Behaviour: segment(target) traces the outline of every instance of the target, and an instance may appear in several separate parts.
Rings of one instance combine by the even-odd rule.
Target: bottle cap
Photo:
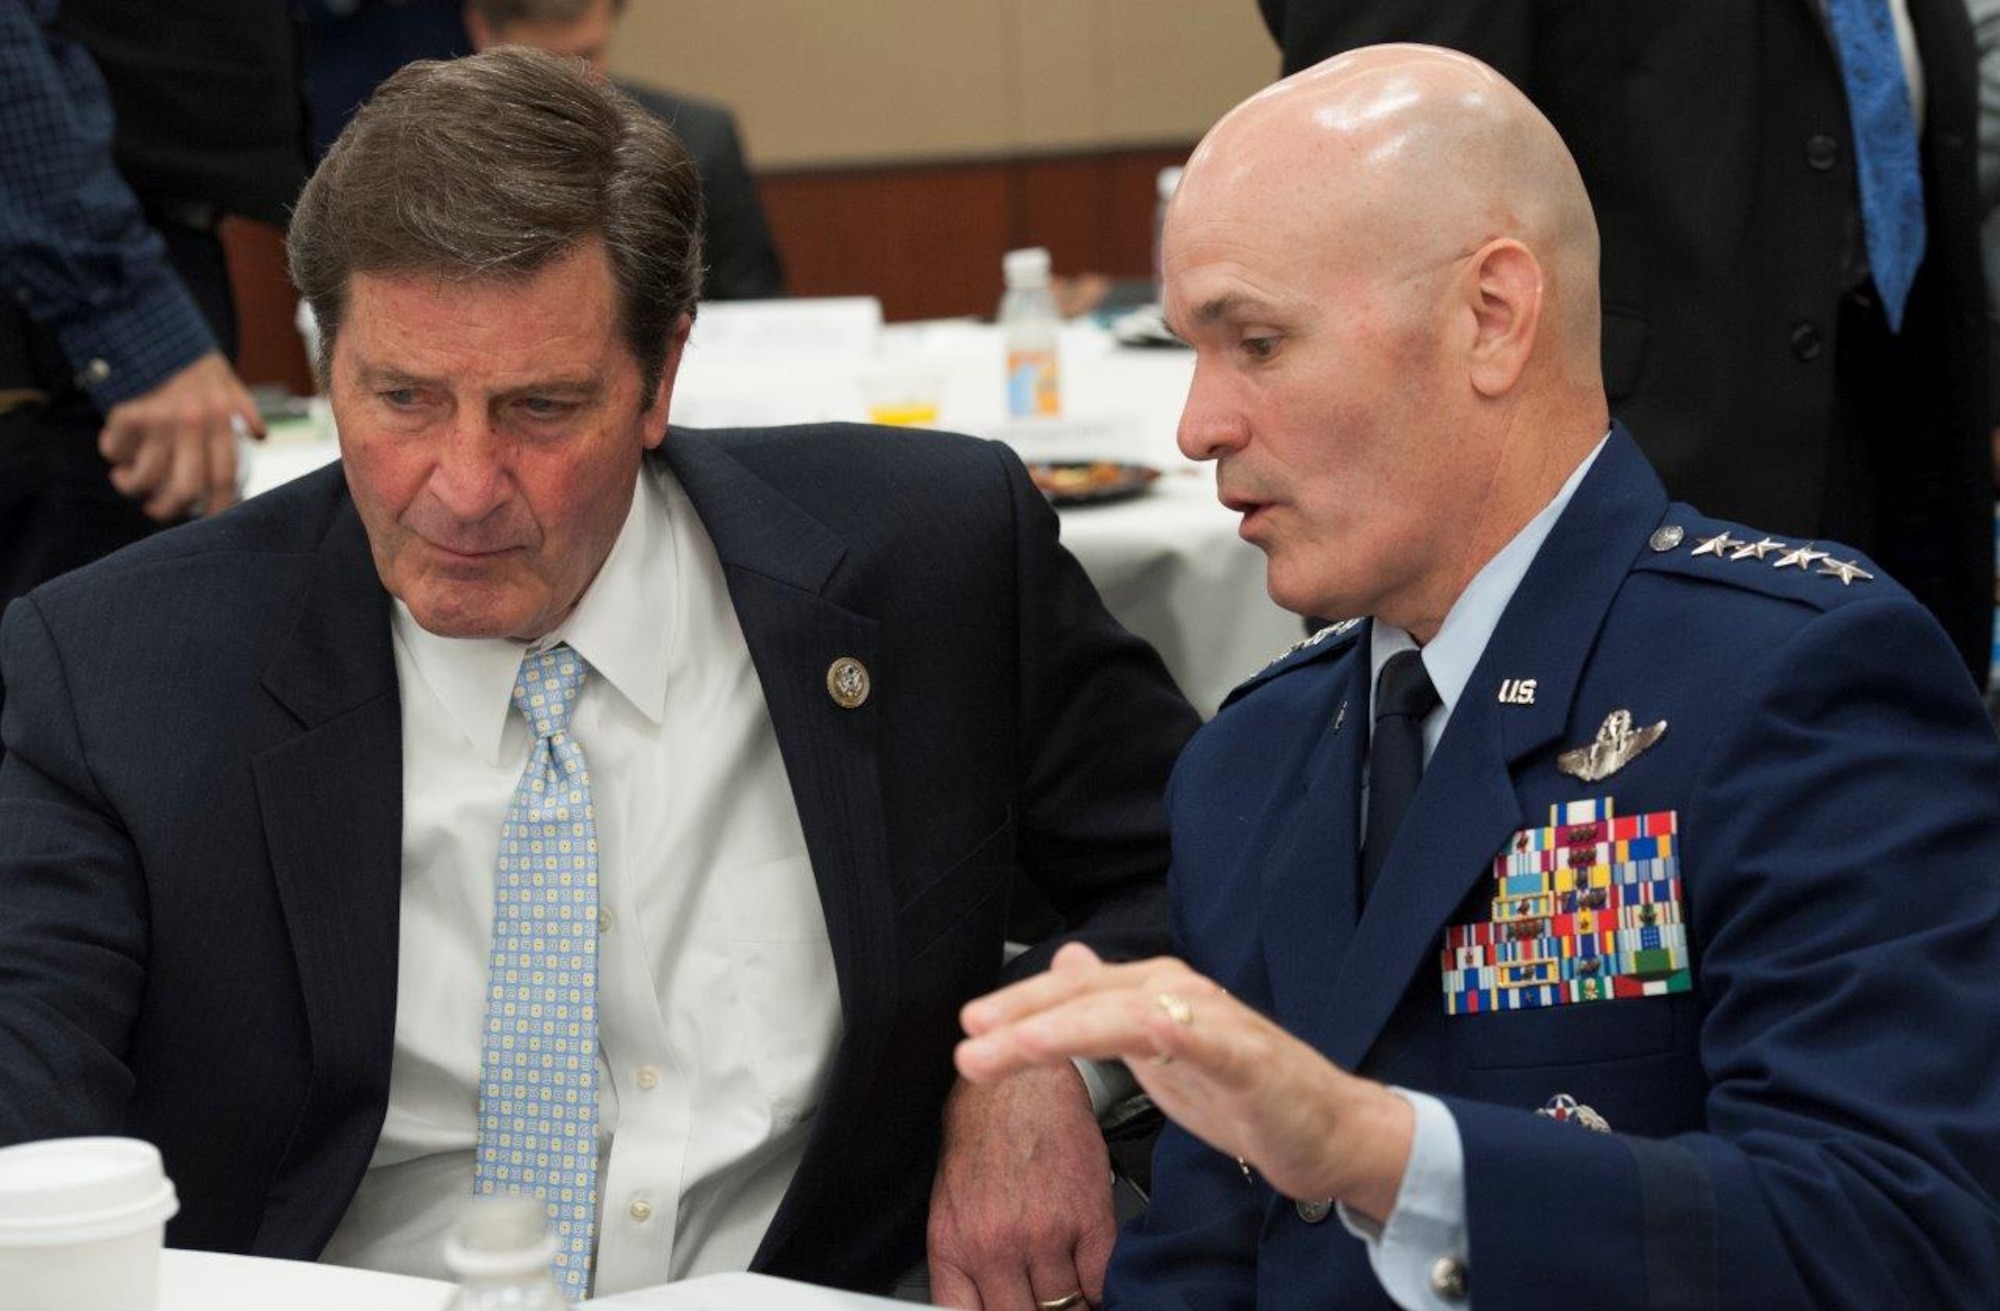
[[[1003,258],[1003,272],[1008,287],[1026,287],[1047,286],[1050,277],[1051,257],[1047,248],[1035,247],[1007,252]]]
[[[489,1195],[473,1197],[446,1238],[443,1254],[447,1267],[460,1277],[506,1277],[547,1271],[557,1251],[556,1241],[548,1231],[546,1205],[537,1198],[520,1195]]]

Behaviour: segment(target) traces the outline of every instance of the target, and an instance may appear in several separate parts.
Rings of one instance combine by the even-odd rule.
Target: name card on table
[[[695,356],[726,356],[770,359],[777,356],[808,356],[824,361],[872,356],[883,323],[880,302],[872,297],[817,298],[705,303],[699,307],[690,339],[690,353]]]

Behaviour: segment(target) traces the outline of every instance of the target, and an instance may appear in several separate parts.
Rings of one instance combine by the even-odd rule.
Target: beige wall
[[[611,61],[618,75],[723,100],[735,107],[754,165],[763,170],[891,161],[954,159],[1192,141],[1222,112],[1276,75],[1278,56],[1251,0],[631,0]]]

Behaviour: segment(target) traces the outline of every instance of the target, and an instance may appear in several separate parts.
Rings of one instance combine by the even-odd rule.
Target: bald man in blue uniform
[[[1588,200],[1560,138],[1512,86],[1469,57],[1422,46],[1355,51],[1297,75],[1227,115],[1192,158],[1167,227],[1168,316],[1199,354],[1180,439],[1188,454],[1217,461],[1219,493],[1268,557],[1271,594],[1295,611],[1371,616],[1328,628],[1243,686],[1183,754],[1169,791],[1177,959],[1108,967],[1078,948],[1047,976],[967,1006],[960,1070],[979,1079],[1068,1054],[1122,1055],[1174,1123],[1156,1155],[1152,1209],[1119,1238],[1106,1304],[1121,1307],[1957,1306],[1990,1301],[2000,1256],[2000,747],[1952,645],[1933,619],[1873,562],[1838,545],[1774,537],[1671,503],[1629,432],[1609,422],[1598,369],[1597,245]]]

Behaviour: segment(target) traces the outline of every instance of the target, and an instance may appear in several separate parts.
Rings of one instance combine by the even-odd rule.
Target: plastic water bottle
[[[1013,418],[1046,417],[1060,414],[1060,380],[1057,343],[1059,319],[1050,287],[1051,257],[1045,247],[1009,251],[1002,260],[1006,289],[997,315],[1005,340],[1008,413]]]
[[[536,1198],[519,1196],[475,1196],[445,1240],[444,1262],[459,1280],[459,1291],[452,1305],[453,1311],[567,1311],[570,1305],[553,1276],[551,1264],[558,1247],[548,1231],[545,1205]]]
[[[1152,232],[1152,268],[1155,302],[1164,304],[1164,254],[1163,239],[1169,205],[1180,181],[1183,169],[1180,165],[1161,168],[1156,176],[1156,204],[1154,212]]]

